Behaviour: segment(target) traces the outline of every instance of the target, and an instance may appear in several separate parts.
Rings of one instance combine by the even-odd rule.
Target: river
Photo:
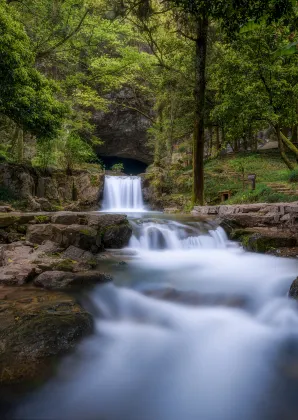
[[[109,190],[105,192],[105,210],[119,211],[124,208],[128,211],[134,233],[128,247],[114,254],[121,263],[116,264],[112,257],[106,268],[113,274],[115,282],[97,287],[85,298],[85,303],[95,317],[95,330],[93,335],[82,342],[74,353],[63,360],[55,377],[17,406],[14,419],[94,420],[298,420],[298,317],[297,304],[286,296],[289,288],[298,271],[298,261],[245,252],[238,244],[230,242],[222,229],[190,218],[172,218],[146,211],[140,193],[139,180],[119,179],[118,186],[116,180],[108,180]],[[125,183],[125,198],[119,200],[122,190]]]

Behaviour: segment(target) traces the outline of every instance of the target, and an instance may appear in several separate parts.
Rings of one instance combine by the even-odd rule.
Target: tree
[[[21,130],[27,130],[36,135],[49,138],[54,136],[60,127],[67,108],[58,101],[55,97],[56,86],[34,68],[34,54],[31,48],[30,41],[22,26],[18,21],[15,13],[13,13],[3,0],[0,3],[0,113],[7,116],[17,123]]]
[[[196,46],[195,63],[195,87],[194,91],[195,101],[195,115],[193,155],[193,204],[204,205],[204,138],[206,103],[206,63],[208,36],[208,30],[211,20],[219,21],[226,32],[230,35],[238,31],[242,25],[246,24],[250,20],[258,21],[259,19],[263,18],[269,23],[291,13],[294,3],[290,0],[244,0],[240,1],[230,0],[172,0],[176,7],[188,15],[192,21],[187,20],[187,29],[189,33],[185,35],[194,41]]]

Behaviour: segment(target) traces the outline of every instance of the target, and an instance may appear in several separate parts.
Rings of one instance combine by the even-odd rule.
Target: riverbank
[[[247,250],[264,253],[269,253],[274,255],[294,257],[298,256],[298,202],[293,203],[282,203],[270,204],[264,203],[236,205],[202,206],[197,206],[193,210],[191,215],[211,218],[224,227],[228,233],[231,239],[240,241]]]
[[[26,213],[18,212],[0,213],[0,386],[13,385],[38,379],[46,376],[54,365],[57,357],[70,351],[81,338],[91,333],[93,322],[91,315],[81,306],[77,296],[82,297],[82,291],[89,287],[111,281],[111,276],[102,271],[102,262],[105,257],[104,250],[111,248],[121,248],[127,244],[132,232],[126,216],[83,212]]]

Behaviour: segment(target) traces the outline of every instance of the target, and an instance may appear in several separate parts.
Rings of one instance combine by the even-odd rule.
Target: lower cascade
[[[189,223],[187,224],[171,220],[149,219],[144,220],[140,219],[136,221],[131,221],[134,233],[130,242],[130,247],[138,249],[149,250],[175,249],[179,250],[195,248],[226,248],[230,244],[224,230],[220,227],[212,229],[208,229],[203,224],[195,223]]]
[[[25,399],[15,410],[15,419],[61,420],[199,420],[296,420],[298,411],[298,380],[296,367],[298,358],[298,315],[295,301],[288,299],[287,292],[298,271],[298,261],[249,253],[230,241],[223,230],[207,223],[181,220],[166,220],[162,215],[153,218],[146,214],[143,218],[130,220],[134,232],[129,246],[118,253],[126,263],[110,267],[115,282],[97,287],[90,293],[86,303],[94,315],[94,334],[84,340],[76,351],[62,362],[58,374],[37,392]]]
[[[104,193],[102,208],[104,211],[115,212],[129,212],[133,211],[138,212],[144,212],[144,207],[141,183],[141,178],[136,176],[105,176]]]

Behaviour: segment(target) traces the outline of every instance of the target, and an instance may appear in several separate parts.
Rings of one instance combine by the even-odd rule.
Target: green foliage
[[[112,171],[118,173],[123,172],[124,170],[124,165],[121,163],[116,163],[118,164],[114,164],[111,168]]]
[[[0,185],[0,201],[5,202],[12,202],[17,199],[16,195],[10,188],[3,185]]]
[[[255,203],[260,202],[269,203],[284,202],[288,202],[297,201],[298,196],[294,196],[276,192],[267,186],[265,185],[258,185],[254,191],[250,191],[248,190],[244,192],[240,192],[233,196],[226,204],[236,204]]]
[[[10,7],[2,0],[0,2],[0,49],[1,53],[0,68],[0,112],[5,115],[11,118],[21,126],[35,134],[50,137],[56,134],[66,110],[65,106],[60,104],[54,97],[55,85],[34,68],[34,55],[30,40],[21,24],[17,19],[18,15],[12,11]]]
[[[298,169],[291,171],[289,175],[289,182],[295,183],[298,182]]]
[[[71,133],[65,137],[61,138],[58,144],[59,150],[59,159],[62,165],[65,169],[70,171],[74,169],[78,165],[96,158],[96,156],[91,145],[90,145],[81,139],[77,133]]]

